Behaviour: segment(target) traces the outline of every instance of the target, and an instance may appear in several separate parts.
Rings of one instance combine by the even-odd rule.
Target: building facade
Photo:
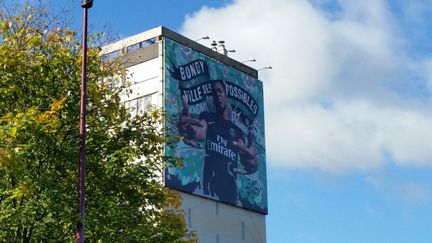
[[[266,242],[267,189],[264,128],[263,91],[262,82],[257,79],[257,71],[227,56],[223,45],[213,50],[163,27],[157,27],[150,30],[106,46],[103,50],[106,59],[120,56],[127,70],[131,84],[131,92],[122,96],[124,104],[135,114],[143,113],[151,106],[162,107],[166,114],[164,127],[166,132],[174,137],[181,138],[172,146],[166,147],[165,153],[181,157],[184,161],[182,166],[178,166],[167,164],[164,173],[164,184],[180,193],[182,197],[182,207],[189,230],[197,232],[200,242],[211,243],[249,242],[257,243]]]

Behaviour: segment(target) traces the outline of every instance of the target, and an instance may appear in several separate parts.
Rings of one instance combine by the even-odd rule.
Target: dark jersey
[[[236,204],[237,198],[237,188],[235,180],[236,177],[232,170],[237,167],[238,155],[239,157],[238,149],[234,146],[233,142],[240,139],[244,140],[242,131],[230,121],[223,118],[213,113],[203,112],[200,116],[200,120],[205,120],[207,123],[206,142],[205,147],[206,153],[203,179],[204,193],[213,197],[217,196],[220,200],[231,203]]]

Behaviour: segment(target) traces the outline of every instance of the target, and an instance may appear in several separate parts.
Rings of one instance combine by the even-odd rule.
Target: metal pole
[[[87,30],[88,8],[85,6],[83,6],[83,29],[82,52],[82,62],[81,89],[80,112],[80,157],[79,162],[78,185],[78,197],[79,215],[79,219],[77,223],[76,236],[76,243],[84,243],[84,231],[85,209],[85,182],[86,160],[86,88],[87,74],[86,70],[87,66]]]

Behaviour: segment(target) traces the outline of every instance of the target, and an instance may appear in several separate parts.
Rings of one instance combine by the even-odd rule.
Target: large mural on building
[[[264,131],[263,91],[262,82],[257,79],[165,37],[164,42],[164,93],[164,106],[166,113],[166,131],[178,139],[173,146],[167,146],[165,150],[167,154],[174,154],[183,159],[183,163],[180,167],[167,164],[165,172],[165,184],[171,188],[263,213],[267,213],[266,167]]]

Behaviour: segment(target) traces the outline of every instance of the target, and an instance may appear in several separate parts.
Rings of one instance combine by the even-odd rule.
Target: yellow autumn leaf
[[[64,97],[59,100],[53,100],[53,102],[51,104],[50,110],[54,112],[58,111],[64,108],[65,104],[65,103],[67,99],[68,98]]]
[[[30,195],[32,191],[32,188],[31,183],[27,182],[22,182],[15,188],[12,194],[12,198],[22,198],[22,197]]]
[[[53,114],[55,112],[51,111],[47,111],[41,114],[36,117],[36,121],[41,123],[45,125],[51,126],[55,126],[55,125],[58,121],[58,117]]]
[[[17,129],[18,131],[17,127],[13,127],[11,130],[11,133],[14,137],[17,133]]]

